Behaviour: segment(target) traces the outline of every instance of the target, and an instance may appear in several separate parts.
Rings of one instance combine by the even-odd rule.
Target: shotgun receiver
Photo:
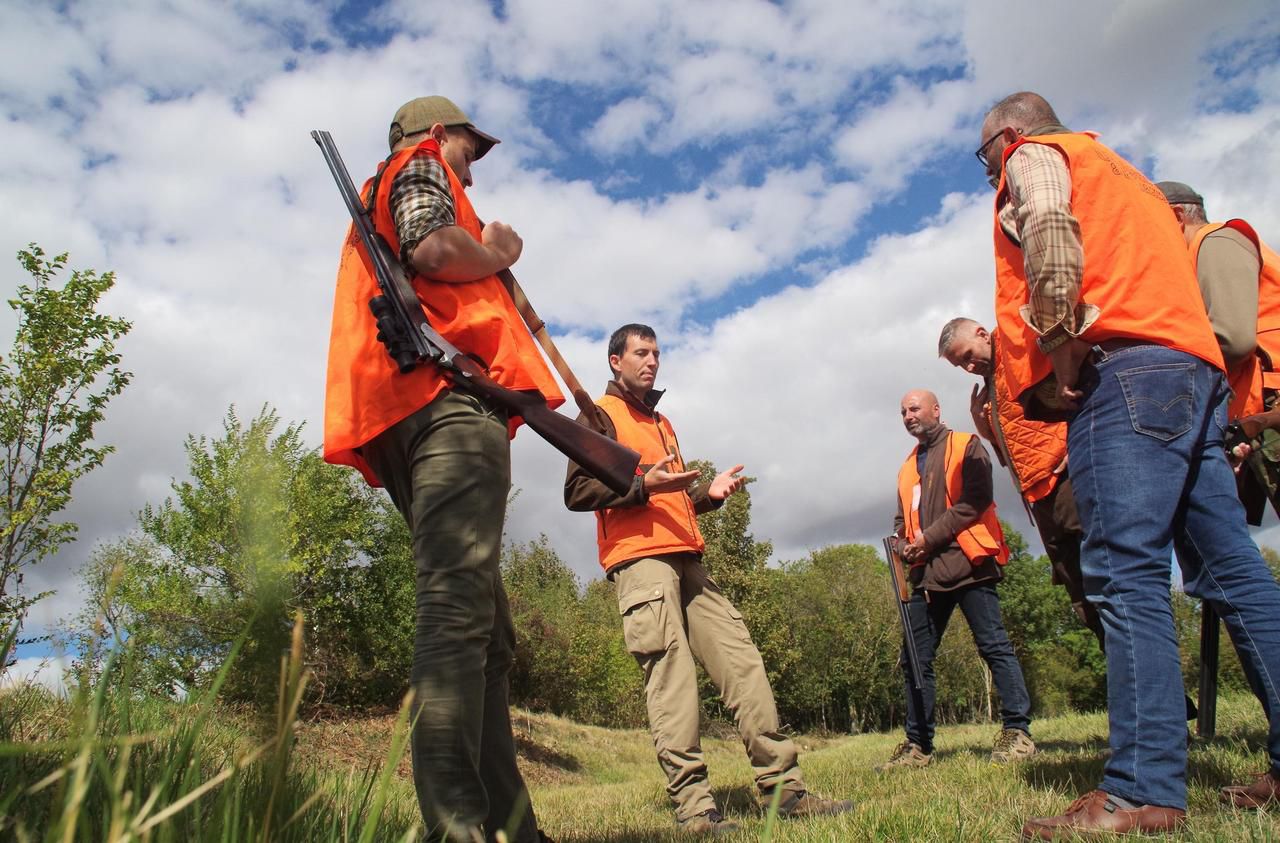
[[[451,344],[430,325],[418,298],[396,255],[382,236],[375,230],[369,210],[361,199],[328,131],[311,131],[311,137],[317,143],[344,200],[381,293],[368,302],[382,339],[400,372],[407,373],[424,361],[435,365],[450,377],[455,386],[507,411],[509,415],[521,417],[536,433],[619,495],[625,495],[632,487],[640,457],[639,453],[552,410],[538,390],[516,391],[502,386],[491,379],[477,361]]]
[[[899,613],[910,670],[914,685],[917,690],[923,690],[924,684],[914,637],[912,633],[908,605],[911,599],[911,589],[907,579],[905,567],[898,550],[899,537],[891,536],[884,539],[883,543],[890,574],[893,597]]]

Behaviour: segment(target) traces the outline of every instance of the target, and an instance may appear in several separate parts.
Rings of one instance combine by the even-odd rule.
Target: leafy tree
[[[721,507],[698,516],[698,525],[706,544],[703,562],[725,594],[736,605],[750,603],[758,582],[768,569],[767,563],[773,551],[771,541],[757,541],[749,531],[751,506],[750,485],[754,479],[747,476],[744,488],[727,499]],[[689,463],[690,470],[699,470],[703,479],[715,477],[718,471],[713,463],[703,460],[694,460]]]
[[[578,600],[577,578],[550,546],[544,534],[537,541],[524,545],[510,545],[505,548],[501,567],[516,633],[515,660],[510,679],[511,698],[523,707],[566,714],[573,708],[575,689],[568,680],[572,673],[572,635]]]
[[[586,723],[608,726],[633,727],[645,725],[646,715],[642,677],[633,657],[625,649],[615,588],[608,580],[596,580],[581,590],[576,576],[551,548],[545,535],[534,542],[505,547],[502,568],[516,632],[515,662],[511,676],[512,704],[536,710],[545,710]]]
[[[1035,711],[1049,716],[1069,710],[1086,710],[1104,707],[1106,702],[1105,659],[1093,634],[1076,618],[1066,589],[1052,582],[1051,566],[1047,557],[1031,557],[1022,536],[1005,522],[1003,529],[1012,554],[999,587],[1002,616],[1022,668]]]
[[[114,285],[114,273],[75,269],[60,289],[54,281],[67,265],[67,253],[50,258],[34,242],[18,253],[18,259],[34,283],[17,285],[16,297],[7,302],[17,315],[17,329],[8,359],[0,358],[0,472],[4,505],[0,520],[0,630],[21,623],[30,607],[50,592],[25,597],[21,591],[25,571],[76,538],[77,525],[53,520],[70,502],[73,484],[102,463],[114,447],[93,444],[93,432],[108,402],[128,385],[132,374],[121,369],[115,344],[132,327],[126,320],[98,313],[99,298]]]
[[[806,559],[787,563],[778,571],[774,591],[778,615],[789,619],[781,626],[788,638],[789,665],[772,679],[780,711],[787,722],[798,727],[856,731],[890,726],[894,715],[902,714],[902,675],[896,664],[902,638],[896,612],[890,599],[887,572],[874,549],[866,545],[838,545],[814,551]]]
[[[142,655],[143,683],[173,692],[201,687],[239,633],[248,628],[251,633],[224,690],[228,698],[255,701],[272,698],[276,690],[261,677],[276,675],[295,611],[302,610],[308,628],[306,660],[314,675],[310,700],[344,704],[393,702],[407,681],[412,647],[414,577],[408,535],[401,518],[381,492],[367,487],[354,472],[328,465],[301,441],[301,426],[289,425],[280,433],[277,413],[265,407],[248,425],[229,410],[220,439],[188,438],[187,445],[191,479],[173,483],[174,496],[139,513],[139,534],[98,548],[84,571],[94,613],[101,610],[108,634],[127,639]]]

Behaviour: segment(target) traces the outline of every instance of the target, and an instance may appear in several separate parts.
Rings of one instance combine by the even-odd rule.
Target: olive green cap
[[[401,106],[396,112],[389,129],[389,147],[394,148],[404,137],[426,131],[436,124],[441,124],[447,128],[462,127],[469,129],[476,138],[475,161],[481,158],[500,140],[477,129],[465,112],[450,100],[442,96],[428,96],[414,99]]]

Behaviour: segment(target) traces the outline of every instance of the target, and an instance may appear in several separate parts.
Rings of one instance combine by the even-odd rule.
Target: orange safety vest
[[[428,403],[451,385],[436,367],[424,364],[402,375],[377,337],[377,327],[367,303],[380,292],[353,226],[342,246],[335,296],[325,399],[324,460],[357,468],[372,486],[382,485],[357,449]],[[481,359],[496,382],[512,390],[538,390],[553,408],[563,403],[564,398],[497,275],[463,283],[436,282],[415,274],[410,280],[432,326],[459,349]],[[455,224],[480,241],[482,227],[459,180],[441,156],[437,142],[429,138],[415,147],[400,150],[381,166],[373,217],[375,227],[397,255],[400,243],[390,209],[390,191],[396,175],[415,154],[427,154],[442,163],[454,198]],[[515,417],[509,422],[512,437],[521,420]],[[361,193],[367,198],[369,183]]]
[[[970,562],[976,564],[984,557],[993,556],[1000,565],[1007,564],[1009,553],[997,515],[994,500],[973,524],[962,531],[954,538]],[[905,535],[908,541],[914,540],[922,531],[919,515],[919,508],[925,494],[931,490],[931,486],[922,486],[916,465],[918,445],[909,454],[898,474],[898,490],[904,518]],[[964,457],[973,434],[949,431],[946,440],[944,459],[945,488],[944,493],[949,508],[963,493],[963,471]]]
[[[1001,349],[997,333],[992,333],[993,348],[992,371],[995,394],[991,402],[988,420],[1004,453],[1010,462],[1021,494],[1029,505],[1048,496],[1056,486],[1060,476],[1054,472],[1066,457],[1067,424],[1060,422],[1043,422],[1027,419],[1023,408],[1011,391],[1007,374],[1002,365]]]
[[[597,510],[597,539],[600,563],[606,572],[626,561],[663,554],[683,552],[703,552],[705,544],[699,529],[692,500],[684,490],[650,495],[644,506],[627,506]],[[619,442],[639,452],[641,465],[653,465],[673,452],[676,456],[668,471],[679,472],[686,471],[674,431],[666,417],[654,410],[651,414],[614,395],[605,395],[596,401],[613,422]]]
[[[1229,408],[1229,418],[1233,420],[1265,411],[1262,395],[1264,366],[1256,353],[1227,369],[1227,378],[1232,391],[1232,398]],[[1201,227],[1189,244],[1190,256],[1198,278],[1198,255],[1204,239],[1211,234],[1224,228],[1232,228],[1244,235],[1261,251],[1259,239],[1253,228],[1242,219],[1232,219],[1222,223],[1212,223]],[[1262,299],[1265,294],[1270,299],[1275,299],[1280,290],[1261,287],[1261,272],[1259,282],[1259,314],[1263,309]],[[1269,301],[1271,308],[1276,309],[1275,301]]]
[[[1069,168],[1072,188],[1071,209],[1079,225],[1085,259],[1079,299],[1101,309],[1097,319],[1080,337],[1090,343],[1125,338],[1146,341],[1187,352],[1221,369],[1225,369],[1190,263],[1183,258],[1186,242],[1164,195],[1128,162],[1085,132],[1024,137],[1006,149],[1005,159],[1025,142],[1047,145],[1062,153]],[[1010,392],[1019,397],[1053,373],[1050,360],[1036,345],[1037,335],[1019,312],[1029,299],[1022,248],[1003,231],[998,214],[1008,195],[1004,169],[997,189],[994,226],[996,277],[996,313],[999,332],[1005,340],[1002,353]]]

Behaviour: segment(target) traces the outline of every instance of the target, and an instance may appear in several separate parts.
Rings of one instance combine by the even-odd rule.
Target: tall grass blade
[[[783,788],[779,786],[774,788],[767,813],[765,819],[765,825],[760,838],[761,843],[769,843],[772,839],[773,830],[777,820],[779,808],[783,792]]]
[[[390,747],[382,770],[379,776],[373,803],[365,817],[358,843],[370,843],[374,838],[389,795],[391,784],[400,759],[405,751],[411,731],[410,715],[414,694],[411,688],[404,698],[394,726]]]

